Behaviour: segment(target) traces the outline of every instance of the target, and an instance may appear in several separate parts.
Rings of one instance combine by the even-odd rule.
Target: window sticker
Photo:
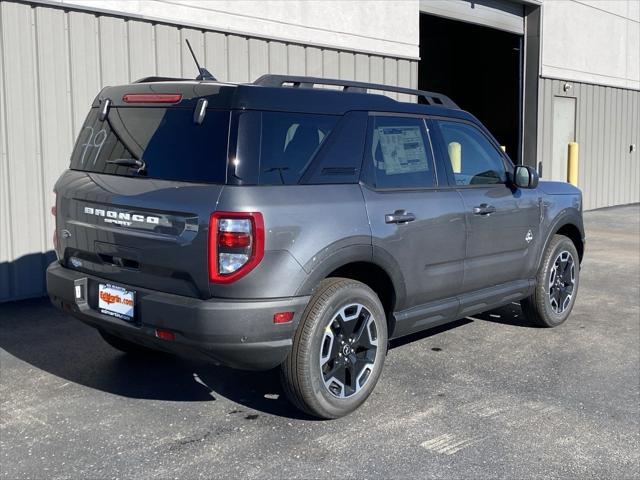
[[[387,175],[403,174],[410,173],[428,171],[428,162],[420,126],[400,126],[396,127],[378,127],[379,136],[382,153],[384,160],[384,169]]]

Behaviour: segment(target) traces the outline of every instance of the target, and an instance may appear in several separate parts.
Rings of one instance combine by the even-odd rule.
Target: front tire
[[[301,410],[313,416],[328,419],[341,417],[357,409],[371,394],[381,374],[386,353],[388,336],[385,312],[377,295],[367,286],[354,280],[339,278],[332,278],[322,281],[306,308],[293,340],[292,350],[281,367],[281,378],[285,392],[292,403]]]
[[[527,318],[534,324],[544,327],[555,327],[565,322],[573,308],[578,290],[580,269],[579,256],[574,244],[569,238],[561,235],[555,235],[545,251],[542,263],[536,278],[536,285],[533,295],[521,301],[522,310]]]

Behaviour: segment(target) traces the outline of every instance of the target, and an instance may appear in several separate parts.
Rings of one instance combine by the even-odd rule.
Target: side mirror
[[[537,187],[539,180],[539,176],[535,169],[529,166],[517,165],[514,170],[514,183],[517,187],[521,188],[525,188],[532,189]]]

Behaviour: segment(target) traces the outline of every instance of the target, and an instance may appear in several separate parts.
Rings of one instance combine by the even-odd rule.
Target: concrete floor
[[[526,324],[517,305],[457,322],[396,343],[388,355],[385,370],[374,394],[361,409],[344,419],[326,422],[301,417],[284,399],[275,373],[259,374],[233,371],[179,358],[161,356],[143,361],[130,359],[105,344],[95,331],[52,309],[44,299],[0,305],[0,475],[4,478],[73,478],[316,477],[569,478],[638,478],[640,474],[640,211],[639,205],[585,213],[588,241],[577,306],[566,324],[556,329],[539,329]]]

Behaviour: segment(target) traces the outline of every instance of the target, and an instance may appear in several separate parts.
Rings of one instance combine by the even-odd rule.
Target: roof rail
[[[414,95],[423,98],[430,105],[443,106],[451,108],[459,109],[458,105],[453,102],[448,96],[438,93],[394,86],[347,80],[331,79],[315,77],[280,75],[267,74],[260,77],[252,83],[256,85],[271,87],[281,87],[288,83],[297,88],[312,88],[316,85],[327,85],[342,86],[344,92],[367,93],[367,89],[384,91]]]

